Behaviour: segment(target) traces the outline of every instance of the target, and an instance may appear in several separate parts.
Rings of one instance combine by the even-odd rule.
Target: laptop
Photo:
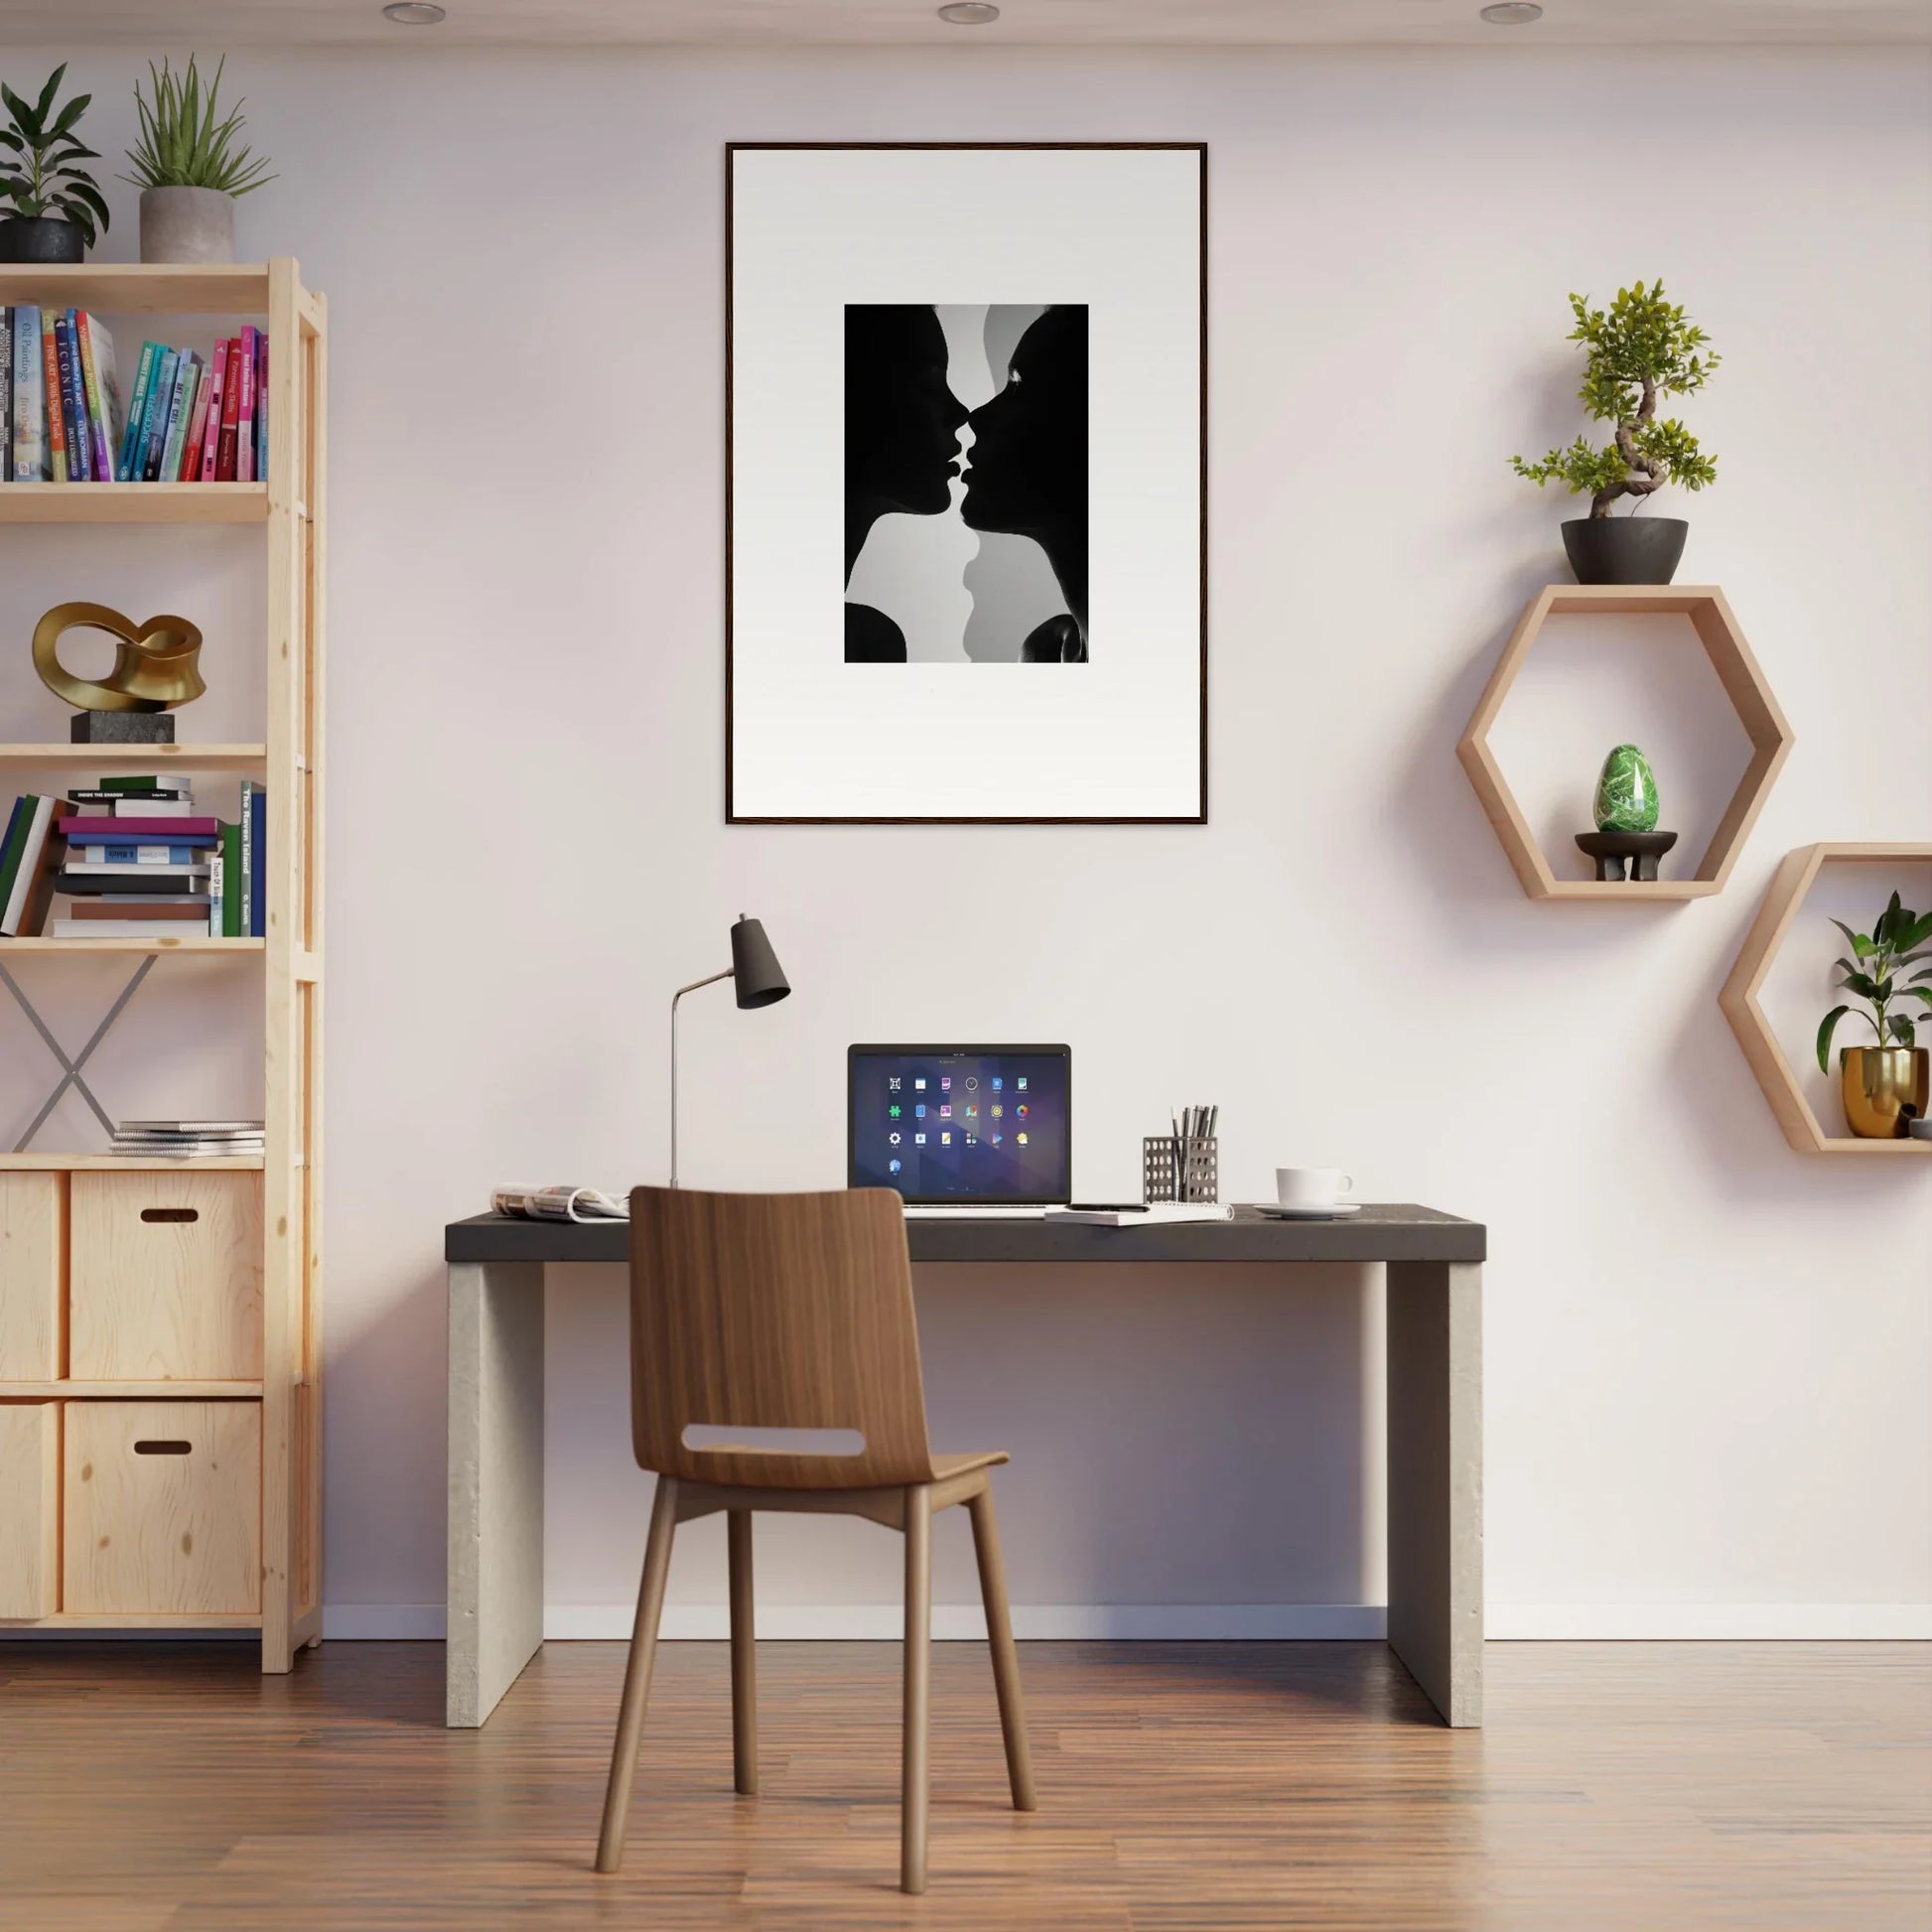
[[[1035,1218],[1070,1200],[1070,1048],[1066,1045],[913,1045],[854,1044],[848,1049],[848,1185],[890,1187],[901,1193],[911,1214],[1003,1215]]]

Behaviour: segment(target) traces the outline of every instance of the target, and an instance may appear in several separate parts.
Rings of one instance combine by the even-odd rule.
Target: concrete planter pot
[[[141,261],[147,264],[222,264],[234,262],[234,199],[224,192],[205,188],[170,186],[145,189],[141,194],[139,207]]]

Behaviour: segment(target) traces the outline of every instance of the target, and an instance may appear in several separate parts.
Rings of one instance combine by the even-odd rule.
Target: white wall
[[[415,44],[392,53],[233,61],[281,180],[241,206],[244,250],[297,253],[333,316],[328,1588],[334,1631],[437,1628],[444,1574],[441,1222],[480,1208],[491,1181],[661,1174],[668,990],[720,964],[735,912],[765,918],[797,994],[763,1015],[699,1000],[687,1014],[685,1175],[712,1184],[816,1185],[841,1174],[843,1045],[855,1036],[1065,1036],[1079,1057],[1082,1189],[1131,1188],[1139,1134],[1182,1100],[1220,1102],[1229,1191],[1252,1198],[1278,1161],[1338,1161],[1376,1197],[1424,1200],[1487,1221],[1487,1548],[1492,1632],[1925,1633],[1932,1587],[1932,1172],[1802,1160],[1784,1147],[1714,999],[1777,857],[1800,842],[1932,834],[1932,69],[1923,53],[804,57],[620,53],[443,58]],[[1207,138],[1212,192],[1212,800],[1207,829],[727,829],[722,822],[722,145],[728,138]],[[921,1285],[935,1432],[1016,1451],[1001,1493],[1014,1588],[1035,1628],[1368,1628],[1285,1608],[1379,1600],[1379,1293],[1361,1278],[948,1271]],[[1686,415],[1722,456],[1682,575],[1725,584],[1798,732],[1798,748],[1724,897],[1674,908],[1536,905],[1520,896],[1451,747],[1526,592],[1558,570],[1558,502],[1509,478],[1505,459],[1574,433],[1564,294],[1659,273],[1707,325],[1727,363]],[[633,1587],[646,1491],[627,1463],[621,1282],[579,1271],[552,1290],[550,1595],[559,1629],[603,1629]],[[1577,681],[1527,694],[1518,755],[1539,823],[1580,826],[1596,759],[1619,737],[1650,744],[1687,824],[1716,794],[1684,761],[1732,755],[1724,721],[1667,653],[1569,647]],[[895,1553],[867,1529],[772,1524],[759,1559],[767,1627],[810,1627],[810,1607],[890,1604]],[[25,664],[27,628],[44,604],[102,582],[98,547],[0,539],[5,735],[57,735]],[[143,608],[208,602],[242,538],[149,544],[110,580]],[[102,1066],[116,1099],[186,1091],[159,1034]],[[722,1552],[697,1530],[672,1582],[677,1628],[722,1597]],[[30,1112],[41,1049],[13,1021],[0,1035],[8,1119]],[[79,59],[115,148],[133,60]],[[964,922],[1001,933],[996,973],[955,978],[945,934]],[[940,1601],[969,1601],[968,1566],[946,1533]],[[134,251],[132,192],[117,188],[110,254]],[[1823,943],[1793,1048],[1825,1001]]]

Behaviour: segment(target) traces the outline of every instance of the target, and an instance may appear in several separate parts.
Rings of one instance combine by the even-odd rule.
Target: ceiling
[[[1030,46],[1038,45],[1595,45],[1932,44],[1932,0],[1546,0],[1545,19],[1527,28],[1497,29],[1476,18],[1480,0],[1004,0],[1004,16],[991,27],[960,29],[937,21],[934,0],[446,0],[450,17],[434,29],[399,28],[382,19],[379,0],[0,0],[0,34],[13,46],[190,45],[212,48],[376,44],[417,48],[497,44]]]

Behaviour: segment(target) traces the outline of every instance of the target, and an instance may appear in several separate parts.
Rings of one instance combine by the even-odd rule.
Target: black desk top
[[[1415,1203],[1365,1204],[1359,1214],[1326,1221],[1279,1221],[1237,1207],[1232,1220],[1112,1228],[1027,1218],[911,1216],[905,1224],[913,1262],[1086,1263],[1305,1262],[1375,1263],[1394,1261],[1480,1262],[1486,1257],[1486,1227]],[[483,1214],[446,1225],[446,1262],[619,1263],[628,1259],[628,1223],[565,1223],[524,1220]]]

